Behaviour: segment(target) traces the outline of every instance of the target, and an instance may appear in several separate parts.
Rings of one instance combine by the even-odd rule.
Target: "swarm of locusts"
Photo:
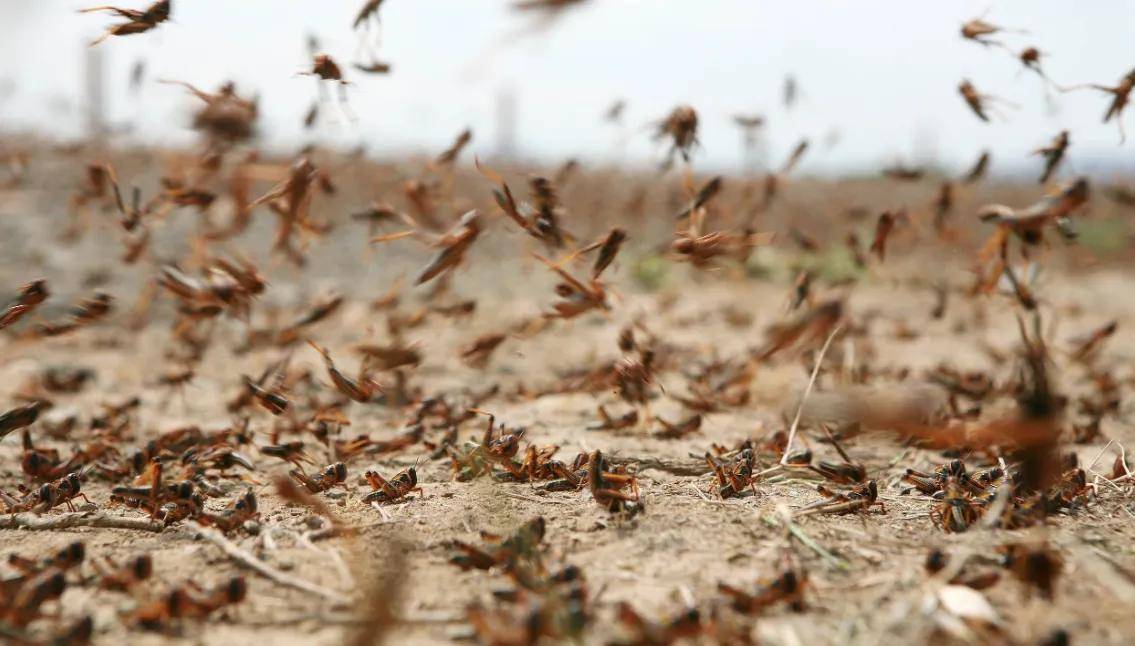
[[[163,79],[186,90],[200,144],[149,165],[113,148],[79,147],[59,235],[27,243],[38,250],[111,240],[98,272],[48,271],[0,286],[0,351],[9,376],[0,413],[0,529],[7,551],[0,576],[0,642],[77,645],[147,632],[212,642],[217,624],[239,629],[310,623],[355,644],[379,643],[390,631],[495,644],[574,642],[627,644],[799,642],[797,615],[824,625],[837,612],[834,597],[886,585],[887,616],[841,624],[839,642],[863,628],[923,642],[1067,643],[1080,624],[1014,625],[1005,588],[1050,605],[1079,592],[1086,572],[1125,599],[1135,599],[1135,574],[1097,538],[1070,541],[1078,524],[1130,503],[1135,465],[1116,430],[1124,424],[1123,392],[1135,379],[1111,351],[1126,322],[1101,319],[1069,339],[1056,325],[1067,320],[1045,278],[1064,250],[1075,254],[1100,181],[1075,174],[1075,127],[1036,135],[1039,183],[987,203],[975,201],[993,157],[982,150],[972,168],[943,172],[898,163],[881,169],[883,191],[923,197],[874,209],[841,202],[817,225],[796,182],[802,162],[824,151],[796,133],[784,162],[746,175],[696,173],[704,127],[739,128],[749,153],[777,121],[739,105],[731,117],[697,110],[697,100],[648,112],[659,166],[648,173],[595,173],[575,158],[551,169],[518,168],[505,159],[481,160],[474,128],[462,129],[446,149],[391,169],[311,145],[288,157],[261,152],[261,100],[254,89],[216,78],[208,86]],[[366,55],[350,81],[314,35],[291,76],[315,76],[319,94],[303,125],[315,129],[331,83],[344,110],[350,85],[377,82],[393,68],[378,59],[384,1],[371,0],[342,29],[357,32]],[[1052,90],[1093,89],[1110,97],[1103,121],[1122,123],[1135,72],[1110,85],[1057,86],[1041,67],[1046,51],[1007,44],[1024,33],[978,17],[960,26],[963,40],[1010,54]],[[94,44],[156,30],[178,30],[179,4],[166,0],[141,8],[82,8],[116,18]],[[994,128],[1007,101],[985,92],[987,77],[956,86],[970,112]],[[32,183],[41,156],[4,145],[4,192]],[[383,268],[384,279],[323,280],[329,258]],[[548,23],[582,0],[523,0],[511,6]],[[905,361],[907,345],[947,336],[966,351]],[[867,306],[859,296],[883,283],[926,303],[891,314],[897,296]],[[628,583],[657,570],[675,583],[672,598],[635,594]],[[1135,207],[1135,191],[1117,182],[1100,190],[1121,210]],[[170,545],[185,547],[199,568],[167,561]],[[933,267],[910,258],[945,250],[953,260]],[[796,76],[786,77],[784,110],[800,98]],[[601,119],[620,123],[630,104],[620,98]],[[268,617],[257,599],[273,607],[303,613]],[[412,595],[443,586],[446,594],[419,601]]]

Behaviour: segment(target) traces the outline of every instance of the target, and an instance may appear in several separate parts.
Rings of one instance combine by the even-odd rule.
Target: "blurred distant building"
[[[510,86],[503,86],[498,91],[496,96],[495,117],[496,140],[495,145],[495,157],[503,159],[514,159],[517,155],[516,130],[518,109],[515,90]]]
[[[84,75],[86,107],[86,135],[93,140],[101,139],[106,133],[106,115],[105,96],[106,84],[104,48],[94,47],[84,47],[85,66]]]

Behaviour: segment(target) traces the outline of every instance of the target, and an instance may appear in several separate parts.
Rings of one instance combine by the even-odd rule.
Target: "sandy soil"
[[[228,539],[285,574],[358,598],[375,576],[399,576],[393,639],[443,643],[470,634],[464,610],[508,582],[501,572],[461,571],[448,563],[451,539],[479,542],[478,530],[507,533],[536,515],[546,518],[548,559],[577,565],[585,572],[593,614],[583,641],[599,644],[626,636],[615,616],[616,603],[627,600],[648,618],[662,620],[692,601],[707,610],[719,599],[718,581],[746,587],[777,575],[779,554],[790,548],[811,578],[803,614],[779,605],[744,623],[750,634],[766,644],[917,642],[942,637],[924,604],[934,587],[921,565],[931,547],[992,563],[997,545],[1044,536],[1066,561],[1051,602],[1039,598],[1007,573],[986,594],[999,618],[1000,639],[1036,644],[1062,628],[1078,643],[1127,643],[1135,629],[1135,509],[1130,486],[1099,482],[1086,506],[1051,517],[1044,528],[943,533],[928,518],[935,503],[916,493],[903,496],[900,478],[907,467],[929,470],[947,461],[940,452],[901,446],[886,436],[851,439],[847,448],[877,482],[886,513],[805,516],[794,521],[813,546],[785,538],[780,512],[818,500],[815,478],[784,474],[760,482],[755,496],[720,501],[699,458],[713,443],[728,446],[784,429],[806,387],[814,353],[796,350],[757,365],[748,405],[706,415],[700,431],[677,441],[650,437],[657,426],[621,431],[588,431],[600,402],[627,410],[611,392],[516,396],[549,387],[562,372],[620,358],[616,338],[624,325],[637,319],[661,342],[674,345],[677,366],[660,373],[651,413],[668,421],[689,415],[668,393],[684,393],[685,370],[761,346],[767,326],[784,318],[798,251],[787,240],[757,254],[762,273],[729,268],[702,273],[674,264],[656,290],[633,279],[654,244],[665,240],[677,180],[644,179],[656,183],[643,219],[629,223],[634,240],[612,270],[613,311],[558,324],[532,337],[510,336],[481,371],[461,364],[455,350],[483,332],[500,331],[547,308],[553,298],[551,276],[523,253],[538,247],[498,218],[442,300],[477,299],[476,313],[462,320],[432,315],[404,339],[419,342],[425,361],[408,374],[410,387],[454,397],[498,383],[502,393],[480,404],[511,426],[524,426],[533,445],[558,444],[562,460],[596,448],[637,470],[645,512],[629,520],[605,512],[584,492],[544,492],[538,485],[453,481],[448,459],[431,460],[422,444],[390,455],[351,458],[347,488],[322,495],[343,522],[362,528],[357,538],[303,539],[319,522],[308,509],[282,501],[269,483],[289,467],[248,447],[257,468],[247,479],[260,498],[259,534],[233,531]],[[35,425],[31,437],[66,454],[89,437],[85,422],[106,402],[139,395],[130,448],[176,426],[224,427],[232,421],[224,403],[239,390],[241,374],[256,375],[285,351],[275,347],[235,355],[245,329],[240,321],[223,319],[193,381],[179,391],[155,385],[167,362],[172,299],[162,294],[148,326],[138,332],[125,328],[136,293],[162,263],[186,256],[197,221],[188,211],[176,212],[157,231],[150,256],[134,267],[119,265],[120,242],[108,213],[78,243],[64,244],[54,237],[66,222],[66,197],[78,180],[78,163],[96,156],[87,150],[75,155],[39,153],[29,185],[0,194],[0,285],[11,291],[31,279],[45,277],[53,288],[44,319],[97,287],[117,296],[119,308],[106,322],[58,339],[22,340],[19,327],[0,342],[0,382],[7,397],[47,366],[89,367],[97,377],[78,394],[55,395],[47,419],[77,414],[80,426],[67,440],[52,440]],[[341,643],[357,621],[347,605],[285,587],[242,567],[182,523],[158,533],[118,529],[0,530],[4,554],[39,555],[82,539],[89,558],[152,554],[155,575],[129,595],[71,584],[57,605],[64,620],[93,614],[96,643]],[[809,410],[816,415],[845,386],[840,365],[869,365],[878,375],[869,388],[893,393],[915,388],[929,369],[943,362],[1006,380],[1013,366],[991,360],[981,343],[1009,352],[1017,341],[1014,308],[1005,296],[967,298],[967,263],[981,233],[969,222],[972,205],[990,198],[1028,200],[1033,187],[980,187],[959,206],[961,240],[951,248],[928,242],[925,229],[899,232],[885,266],[874,262],[850,285],[815,284],[813,296],[846,298],[846,320],[860,331],[834,342]],[[254,307],[253,324],[265,324],[273,309],[286,319],[321,295],[339,292],[349,299],[338,313],[308,331],[353,373],[355,343],[388,341],[384,312],[367,304],[425,263],[428,253],[411,244],[368,248],[364,226],[345,217],[413,171],[335,161],[341,192],[316,204],[338,227],[311,247],[311,265],[302,272],[268,256],[271,216],[261,213],[249,233],[222,246],[249,254],[265,272],[271,286]],[[1132,377],[1130,274],[1121,257],[1098,258],[1054,244],[1045,254],[1047,270],[1038,283],[1060,391],[1072,397],[1092,390],[1083,369],[1069,361],[1070,338],[1116,318],[1121,324],[1096,365],[1112,371],[1124,395]],[[794,225],[837,247],[848,229],[869,240],[874,216],[859,222],[841,215],[841,207],[927,204],[935,186],[870,182],[836,185],[806,182],[788,187],[785,204],[760,222],[782,232]],[[247,600],[204,621],[179,621],[168,634],[143,632],[128,625],[132,610],[188,579],[210,586],[240,572],[248,579]],[[619,221],[618,198],[629,190],[607,177],[586,175],[572,179],[562,196],[579,235],[587,240]],[[1128,401],[1103,419],[1102,439],[1073,447],[1082,463],[1107,474],[1117,453],[1135,439]],[[379,511],[363,503],[365,469],[389,475],[415,464],[423,492]],[[406,423],[408,408],[354,402],[343,409],[352,423],[341,435],[390,438]],[[0,442],[0,488],[11,493],[21,481],[19,432]],[[489,206],[484,180],[463,172],[446,207]],[[120,174],[147,188],[156,184],[148,152],[119,152]],[[83,486],[94,507],[111,515],[143,517],[136,511],[109,505],[109,483],[92,477]],[[316,352],[296,344],[291,369],[311,368],[324,400],[332,393]],[[273,418],[250,409],[254,445],[267,444]],[[946,315],[934,321],[932,285],[942,279],[951,287]],[[820,459],[835,459],[812,424],[802,434]],[[404,291],[400,312],[411,312],[427,299],[428,288]],[[243,489],[236,480],[207,507],[219,510]],[[306,447],[321,466],[333,457],[310,435]],[[480,436],[483,419],[463,423],[460,441]],[[731,206],[745,200],[739,179],[721,200]],[[31,625],[37,636],[63,624],[49,617]],[[1002,397],[987,404],[987,416],[1012,408]]]

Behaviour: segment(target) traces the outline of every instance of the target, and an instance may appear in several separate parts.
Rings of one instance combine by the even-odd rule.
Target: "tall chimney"
[[[85,58],[85,81],[87,132],[88,138],[94,141],[100,141],[106,133],[105,110],[105,71],[104,48],[98,47],[89,47],[84,44]]]
[[[495,154],[497,158],[508,160],[515,158],[517,153],[516,144],[517,98],[514,89],[510,86],[503,86],[497,91],[495,112],[496,128],[496,147]]]

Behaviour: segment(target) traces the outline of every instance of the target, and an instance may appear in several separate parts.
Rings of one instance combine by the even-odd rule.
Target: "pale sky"
[[[155,78],[181,79],[209,89],[231,77],[243,92],[262,96],[262,144],[282,150],[311,140],[350,148],[362,142],[374,153],[438,152],[466,125],[474,129],[473,151],[488,156],[496,146],[495,100],[502,88],[513,88],[518,106],[515,137],[521,154],[555,163],[566,158],[658,162],[665,148],[651,142],[648,127],[678,103],[691,103],[700,112],[702,149],[694,156],[694,168],[727,169],[741,163],[739,136],[729,117],[736,112],[765,113],[772,158],[778,163],[799,138],[808,136],[817,144],[800,169],[804,172],[873,169],[901,158],[912,163],[933,153],[951,167],[967,166],[985,146],[994,150],[994,169],[1037,165],[1027,154],[1065,128],[1072,131],[1071,165],[1077,170],[1105,157],[1135,172],[1135,113],[1126,116],[1133,139],[1121,148],[1116,124],[1101,124],[1108,96],[1089,90],[1055,96],[1055,110],[1046,105],[1042,81],[1006,51],[961,40],[960,23],[988,11],[988,21],[1027,31],[1003,36],[1014,52],[1034,44],[1048,55],[1042,65],[1058,83],[1115,83],[1135,65],[1135,3],[1016,0],[997,3],[821,0],[591,0],[544,29],[532,29],[533,17],[511,13],[508,0],[385,0],[379,56],[395,66],[390,76],[367,76],[348,68],[360,38],[349,27],[361,0],[173,0],[173,20],[150,33],[106,40],[101,46],[110,78],[109,111],[112,122],[134,122],[137,138],[169,144],[193,141],[186,124],[194,104],[179,88],[157,84]],[[113,18],[75,11],[93,4],[68,0],[0,0],[0,130],[28,129],[68,136],[80,132],[85,47]],[[294,75],[308,64],[305,40],[310,31],[353,81],[348,98],[358,121],[325,124],[306,134],[300,123],[316,92],[314,79]],[[956,89],[962,79],[1018,105],[986,125],[969,112]],[[128,70],[139,57],[147,60],[147,82],[137,100],[127,93]],[[616,97],[627,100],[624,132],[600,121],[600,114]],[[780,103],[784,76],[789,73],[797,78],[802,96],[790,112]],[[840,136],[829,150],[820,143],[834,130]],[[145,2],[118,0],[130,8]]]

